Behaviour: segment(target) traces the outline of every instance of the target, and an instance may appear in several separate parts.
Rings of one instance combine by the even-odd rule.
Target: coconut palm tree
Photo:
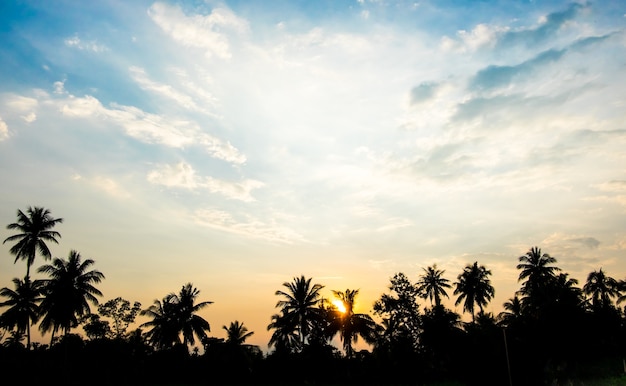
[[[546,253],[541,254],[541,249],[537,247],[532,247],[526,254],[518,258],[519,263],[516,268],[521,270],[518,281],[526,279],[522,286],[520,293],[530,297],[535,296],[535,292],[539,291],[550,283],[556,276],[556,272],[561,271],[558,267],[551,265],[557,262],[555,258]]]
[[[513,323],[521,318],[523,314],[523,305],[519,297],[516,295],[513,297],[506,301],[503,305],[504,311],[500,312],[497,318],[500,324],[505,326],[509,326]]]
[[[358,314],[354,312],[355,301],[359,291],[347,289],[346,291],[331,291],[343,304],[345,311],[336,309],[331,314],[331,320],[329,326],[329,336],[339,332],[347,358],[353,357],[353,350],[352,343],[357,343],[359,335],[369,344],[375,343],[377,327],[373,319],[368,314]]]
[[[235,321],[230,323],[228,327],[224,325],[222,328],[227,332],[227,336],[226,343],[237,345],[242,345],[246,342],[244,341],[255,333],[248,330],[243,324],[238,321]]]
[[[0,296],[9,299],[0,303],[0,307],[9,307],[0,317],[0,325],[16,330],[18,334],[26,334],[27,344],[27,349],[30,350],[31,342],[30,326],[38,321],[39,317],[39,304],[42,299],[41,295],[42,291],[43,282],[39,280],[31,281],[28,276],[23,280],[14,277],[13,281],[15,289],[13,290],[6,287],[0,289]]]
[[[140,311],[140,315],[144,315],[152,318],[152,320],[144,323],[139,327],[152,327],[145,335],[148,342],[158,349],[164,349],[180,343],[179,326],[177,319],[177,306],[171,294],[164,297],[163,300],[154,300],[154,303],[145,310]]]
[[[51,230],[57,223],[62,223],[63,219],[59,218],[55,219],[51,216],[50,211],[41,207],[28,207],[26,214],[20,210],[17,211],[17,222],[7,225],[7,229],[14,230],[18,230],[20,233],[10,236],[3,241],[2,243],[18,241],[10,248],[10,253],[16,256],[15,262],[21,259],[26,260],[27,266],[26,278],[30,278],[30,268],[34,262],[37,252],[41,253],[45,260],[49,260],[52,256],[46,242],[53,242],[58,244],[57,238],[61,237],[59,232]]]
[[[298,334],[298,329],[296,324],[289,320],[288,316],[281,312],[282,313],[272,315],[271,319],[271,323],[267,326],[267,330],[274,330],[268,344],[269,348],[275,347],[276,350],[282,352],[296,352],[302,350],[300,343],[300,338]]]
[[[294,278],[292,282],[284,282],[283,285],[287,289],[286,291],[280,290],[276,291],[275,295],[284,297],[275,304],[281,309],[282,323],[287,326],[293,326],[297,331],[300,343],[300,349],[304,348],[306,342],[310,331],[315,320],[320,318],[322,314],[319,304],[321,300],[320,290],[324,288],[321,284],[311,284],[311,278],[306,279],[303,274],[298,278]]]
[[[71,250],[67,260],[59,258],[54,258],[52,264],[41,266],[37,271],[48,275],[51,279],[43,280],[43,290],[44,298],[40,304],[42,319],[39,328],[44,333],[52,331],[51,343],[56,333],[61,329],[66,336],[70,329],[78,325],[80,318],[91,312],[89,304],[98,305],[97,297],[103,294],[93,285],[99,283],[106,277],[98,270],[89,270],[96,262],[91,259],[81,260],[81,255],[76,250]]]
[[[425,299],[430,299],[431,303],[437,306],[441,305],[441,296],[449,297],[445,289],[451,287],[449,280],[442,277],[444,270],[438,270],[436,263],[431,267],[424,268],[424,274],[420,276],[420,277],[416,284],[421,297]]]
[[[484,265],[479,267],[476,261],[474,264],[468,264],[463,271],[458,277],[458,281],[455,283],[456,287],[454,291],[454,295],[459,295],[455,303],[457,305],[463,302],[463,310],[472,313],[472,322],[475,322],[475,310],[474,306],[477,305],[482,313],[484,305],[485,307],[495,294],[495,289],[490,283],[490,279],[491,271],[487,270]]]
[[[186,283],[181,289],[178,294],[172,293],[165,296],[162,301],[156,300],[147,310],[142,310],[140,314],[152,317],[152,320],[142,324],[140,327],[153,327],[146,334],[149,341],[156,347],[160,349],[170,347],[175,344],[181,343],[180,336],[181,334],[183,339],[182,343],[187,346],[195,344],[195,337],[202,341],[210,330],[210,324],[203,318],[195,313],[213,302],[207,301],[195,303],[200,291],[194,287],[191,283]]]
[[[606,275],[601,267],[599,270],[589,273],[587,280],[583,288],[583,292],[587,295],[591,297],[593,308],[597,309],[609,307],[612,303],[612,298],[620,298],[620,287],[619,282],[615,279]]]

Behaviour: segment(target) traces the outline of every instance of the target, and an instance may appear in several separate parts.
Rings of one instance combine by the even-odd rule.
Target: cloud
[[[148,91],[152,91],[159,95],[163,96],[174,101],[179,105],[186,109],[201,112],[210,115],[214,115],[207,110],[199,106],[191,96],[181,92],[174,88],[173,86],[160,83],[154,81],[149,78],[144,69],[134,66],[129,69],[134,81],[143,89]]]
[[[498,36],[504,32],[508,31],[508,27],[491,26],[484,24],[477,24],[471,31],[461,30],[456,33],[456,40],[445,35],[442,39],[440,45],[443,51],[466,52],[474,52],[483,48],[489,48],[495,46]]]
[[[70,178],[77,182],[84,182],[100,191],[105,193],[110,196],[121,199],[125,199],[131,197],[131,194],[126,190],[117,182],[113,179],[109,177],[101,176],[97,176],[86,178],[79,174],[75,174]]]
[[[246,237],[265,240],[272,243],[289,244],[306,241],[303,236],[288,228],[272,222],[268,224],[252,216],[247,215],[242,218],[238,218],[227,212],[215,209],[201,209],[194,212],[194,219],[198,224],[222,231]]]
[[[192,166],[184,162],[180,162],[175,165],[162,165],[157,169],[152,171],[148,174],[147,179],[150,183],[161,185],[172,188],[181,188],[189,190],[205,189],[213,193],[217,193],[229,198],[248,202],[255,201],[251,194],[251,191],[264,185],[261,182],[253,180],[245,180],[239,183],[232,183],[209,177],[203,177],[197,176],[195,171]]]
[[[65,45],[69,47],[76,48],[80,50],[93,51],[91,52],[99,53],[103,52],[108,51],[107,47],[94,41],[82,41],[78,36],[74,36],[64,40]]]
[[[0,142],[9,138],[9,134],[8,127],[6,123],[0,116]]]
[[[173,6],[163,3],[155,3],[148,9],[148,14],[157,25],[166,33],[175,40],[189,47],[203,48],[207,57],[216,56],[221,59],[228,59],[232,56],[227,35],[222,31],[229,31],[242,32],[248,29],[247,22],[225,8],[214,8],[208,16],[199,15],[189,16],[185,15],[179,6]]]
[[[432,99],[435,95],[439,87],[439,84],[434,82],[424,82],[419,85],[414,87],[411,91],[411,104],[418,104]]]
[[[110,108],[106,108],[94,96],[86,95],[85,97],[79,98],[71,96],[62,102],[61,112],[65,115],[71,117],[99,117],[113,122],[123,127],[128,135],[142,142],[160,144],[175,148],[183,148],[189,146],[202,146],[213,157],[235,164],[244,164],[247,158],[230,144],[201,131],[194,122],[186,121],[176,121],[170,120],[163,116],[149,113],[135,107],[112,104]]]
[[[580,4],[572,3],[566,10],[558,12],[551,13],[542,18],[537,26],[529,28],[507,31],[497,40],[497,47],[504,48],[509,48],[515,45],[524,45],[531,46],[548,40],[567,24],[577,16],[581,10],[585,9],[587,6]]]
[[[538,70],[550,64],[557,62],[566,54],[570,52],[583,50],[589,47],[602,42],[613,35],[607,35],[590,37],[578,40],[567,47],[563,49],[551,49],[543,51],[531,59],[522,62],[513,66],[509,66],[491,65],[479,71],[470,81],[470,89],[479,90],[498,88],[505,88],[516,81],[521,81],[520,77],[527,77],[532,75]]]

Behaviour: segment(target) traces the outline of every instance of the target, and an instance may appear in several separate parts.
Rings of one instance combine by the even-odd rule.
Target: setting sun
[[[345,305],[344,305],[343,301],[339,300],[340,299],[336,299],[332,301],[333,304],[341,313],[345,313],[346,311]]]

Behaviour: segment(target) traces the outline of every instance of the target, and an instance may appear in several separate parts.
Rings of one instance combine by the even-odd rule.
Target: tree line
[[[272,332],[267,353],[245,342],[253,333],[239,320],[223,326],[227,339],[209,336],[211,324],[197,313],[212,302],[199,300],[200,291],[189,282],[146,308],[119,297],[100,304],[101,292],[95,287],[106,277],[94,268],[95,260],[82,258],[79,252],[71,249],[67,259],[53,258],[48,243],[58,243],[61,234],[53,229],[64,221],[43,207],[28,207],[26,211],[17,210],[17,221],[6,226],[17,233],[4,239],[16,261],[26,261],[25,278],[13,278],[13,288],[0,288],[1,328],[0,362],[10,371],[23,372],[27,384],[53,380],[79,384],[87,379],[93,384],[215,383],[216,378],[224,383],[321,384],[435,384],[442,381],[457,384],[504,385],[573,384],[608,375],[618,377],[625,371],[626,313],[621,304],[626,298],[626,281],[614,279],[601,269],[591,272],[582,286],[556,265],[557,259],[534,246],[518,258],[520,288],[504,303],[502,312],[495,315],[484,310],[495,295],[490,270],[476,262],[466,265],[453,283],[436,264],[423,269],[415,282],[401,271],[390,278],[389,289],[376,300],[370,313],[356,313],[354,307],[360,289],[333,290],[334,302],[320,295],[324,286],[301,274],[286,282],[275,292],[277,312],[271,316],[267,329]],[[445,307],[441,300],[452,297],[472,319],[465,324],[458,313]],[[46,279],[31,279],[30,271],[38,255],[52,262],[37,269]],[[32,326],[51,336],[49,344],[30,342]],[[150,320],[129,331],[137,315],[144,315]],[[353,347],[362,338],[371,349],[356,351]],[[40,368],[41,372],[27,372],[33,364]],[[336,337],[341,343],[341,350],[332,344]],[[71,333],[80,326],[85,334]]]

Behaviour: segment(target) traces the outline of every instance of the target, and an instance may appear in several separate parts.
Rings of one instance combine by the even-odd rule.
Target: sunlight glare
[[[345,305],[344,304],[341,300],[337,299],[334,299],[332,303],[341,313],[345,313],[346,311]]]

